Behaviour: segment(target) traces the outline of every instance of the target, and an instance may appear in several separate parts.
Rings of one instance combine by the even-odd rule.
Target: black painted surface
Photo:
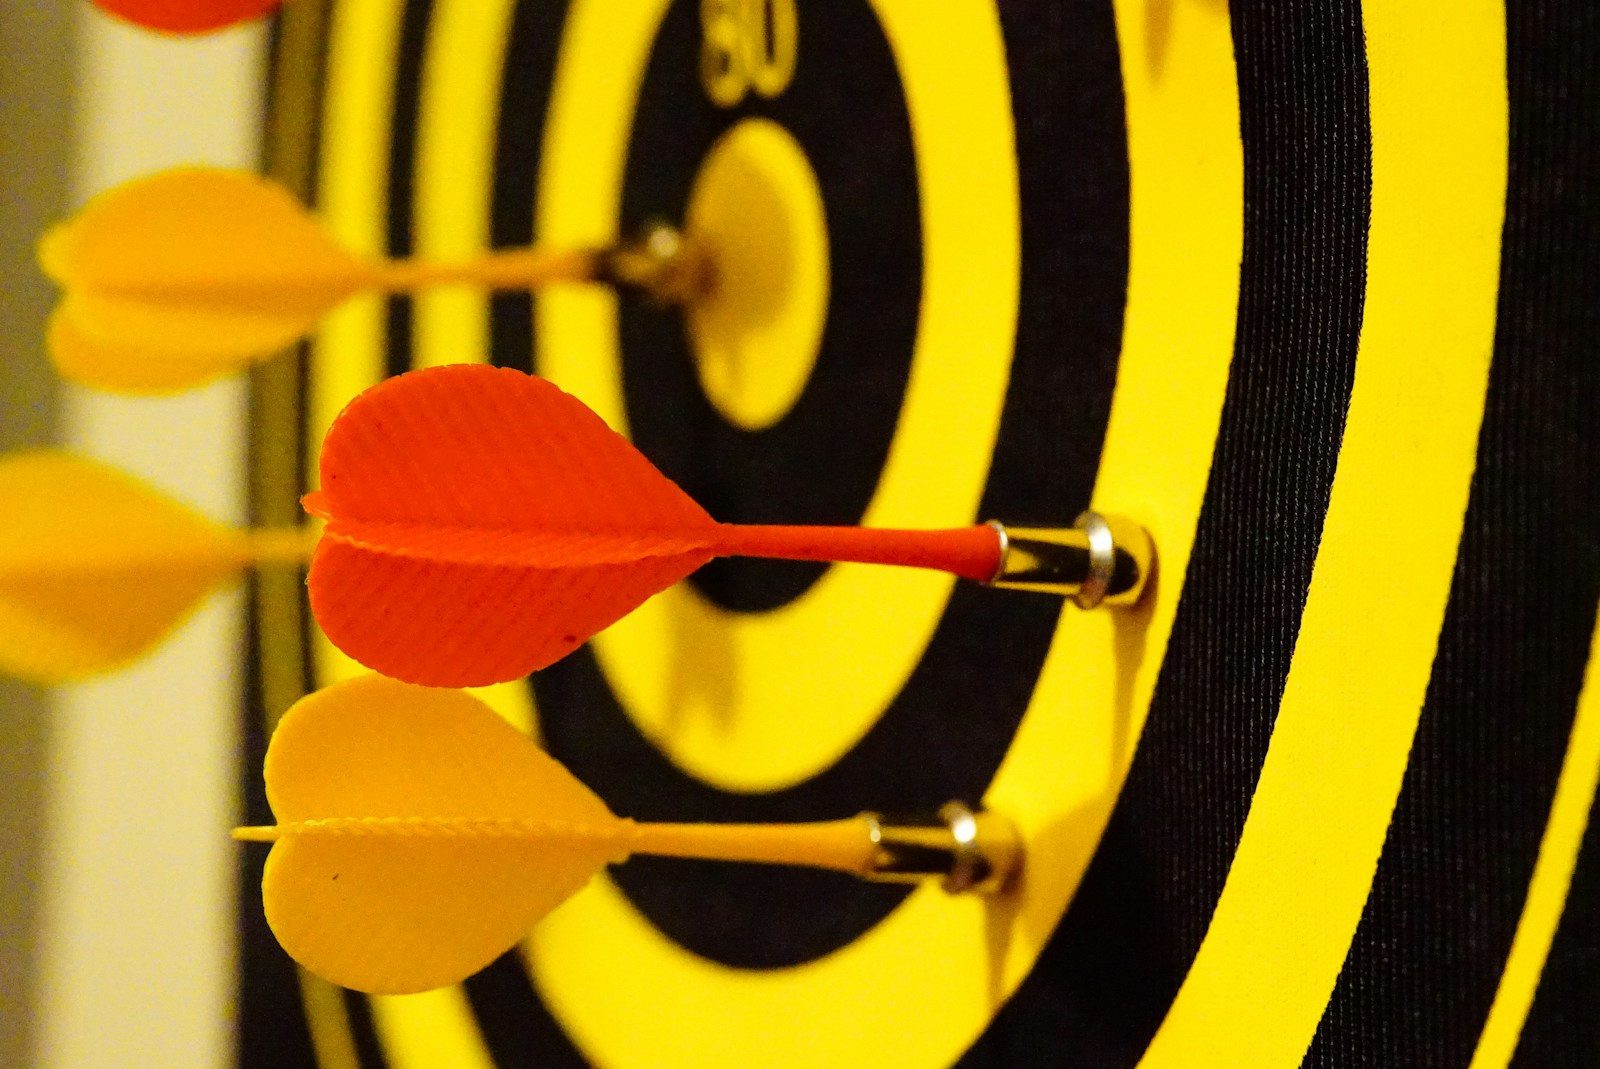
[[[268,847],[249,843],[238,849],[238,947],[237,980],[241,992],[236,1027],[236,1055],[241,1069],[312,1069],[315,1060],[294,962],[284,953],[266,923],[262,904],[261,873]],[[241,789],[243,821],[251,826],[274,823],[260,772],[267,748],[267,710],[262,706],[257,635],[256,590],[252,581],[249,592],[250,610],[246,617],[245,687],[239,756],[245,773]]]
[[[1236,342],[1213,465],[1173,631],[1135,759],[1100,846],[1075,898],[1039,963],[962,1065],[967,1069],[1028,1066],[1123,1067],[1136,1065],[1167,1012],[1206,931],[1232,861],[1278,710],[1321,532],[1351,389],[1362,311],[1370,170],[1365,62],[1359,4],[1349,1],[1322,5],[1239,3],[1231,7],[1244,149],[1245,228]]]

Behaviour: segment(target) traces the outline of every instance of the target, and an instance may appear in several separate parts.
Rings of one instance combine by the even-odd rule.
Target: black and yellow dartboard
[[[582,397],[721,520],[947,527],[989,518],[1061,526],[1087,506],[1139,518],[1159,546],[1157,586],[1138,611],[1111,614],[897,569],[717,561],[535,678],[488,693],[622,814],[653,820],[809,820],[980,799],[1014,819],[1028,844],[1024,885],[997,901],[854,883],[841,875],[637,859],[598,879],[505,957],[459,987],[406,997],[357,997],[295,973],[246,899],[240,1036],[244,1067],[996,1067],[1589,1066],[1600,1058],[1600,830],[1587,822],[1600,766],[1600,680],[1589,684],[1600,562],[1600,14],[1586,2],[1085,0],[300,0],[277,23],[268,159],[356,250],[447,258],[498,245],[605,245],[656,219],[686,225],[717,251],[724,286],[688,311],[588,285],[498,297],[446,290],[343,307],[296,362],[266,366],[254,379],[256,509],[265,522],[292,518],[327,422],[361,388],[408,367],[479,360],[537,371]],[[255,587],[252,747],[295,696],[353,670],[313,630],[294,581]]]

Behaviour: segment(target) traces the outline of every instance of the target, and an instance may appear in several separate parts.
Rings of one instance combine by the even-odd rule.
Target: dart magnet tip
[[[1129,607],[1139,602],[1156,565],[1155,549],[1149,535],[1142,526],[1128,519],[1087,511],[1079,514],[1072,529],[1010,527],[991,521],[1001,540],[1000,565],[988,585],[998,588],[1053,593],[1071,598],[1081,609]]]
[[[597,273],[601,281],[642,291],[658,302],[669,305],[689,304],[707,292],[711,284],[710,267],[702,251],[676,228],[666,223],[656,222],[645,227],[634,240],[617,246],[603,254]]]
[[[935,819],[888,819],[876,813],[865,814],[874,849],[863,878],[882,883],[915,883],[939,877],[946,892],[988,894],[1003,891],[1011,885],[1021,868],[1023,852],[1020,836],[1010,821],[999,814],[987,811],[975,811],[957,800],[942,805]]]

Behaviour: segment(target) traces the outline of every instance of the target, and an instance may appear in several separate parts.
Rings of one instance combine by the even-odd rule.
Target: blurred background
[[[237,808],[234,774],[240,593],[229,588],[211,598],[155,656],[89,683],[46,691],[0,680],[0,1067],[213,1067],[232,1062],[234,852],[226,834]],[[103,188],[154,170],[186,162],[251,167],[256,161],[266,39],[260,24],[197,40],[168,40],[116,23],[79,0],[0,1],[0,386],[0,445],[8,450],[49,443],[110,461],[218,520],[243,520],[243,384],[230,381],[169,400],[114,399],[56,381],[43,355],[43,327],[56,294],[34,264],[33,244],[42,230]]]

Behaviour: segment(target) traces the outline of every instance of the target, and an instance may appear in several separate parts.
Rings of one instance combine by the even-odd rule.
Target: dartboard
[[[265,932],[258,897],[241,903],[243,1066],[837,1067],[1594,1065],[1600,1046],[1600,828],[1588,822],[1600,760],[1600,681],[1588,686],[1600,575],[1600,14],[1581,0],[1291,3],[1184,0],[300,0],[278,17],[267,142],[269,164],[357,251],[447,259],[495,246],[608,246],[661,219],[714,239],[727,285],[686,309],[588,284],[490,296],[453,288],[344,306],[297,357],[257,370],[252,384],[255,511],[263,522],[293,521],[329,420],[362,387],[415,366],[482,361],[534,371],[575,392],[722,521],[932,527],[990,520],[1062,527],[1086,507],[1138,519],[1154,537],[1160,570],[1138,609],[1108,612],[896,569],[744,560],[716,561],[547,670],[485,694],[623,814],[647,820],[798,821],[980,801],[1014,820],[1027,844],[1022,886],[993,900],[728,863],[635,859],[597,879],[507,955],[454,989],[369,999],[299,973]],[[317,634],[294,577],[254,584],[248,816],[268,822],[255,767],[274,717],[303,692],[356,670]]]

